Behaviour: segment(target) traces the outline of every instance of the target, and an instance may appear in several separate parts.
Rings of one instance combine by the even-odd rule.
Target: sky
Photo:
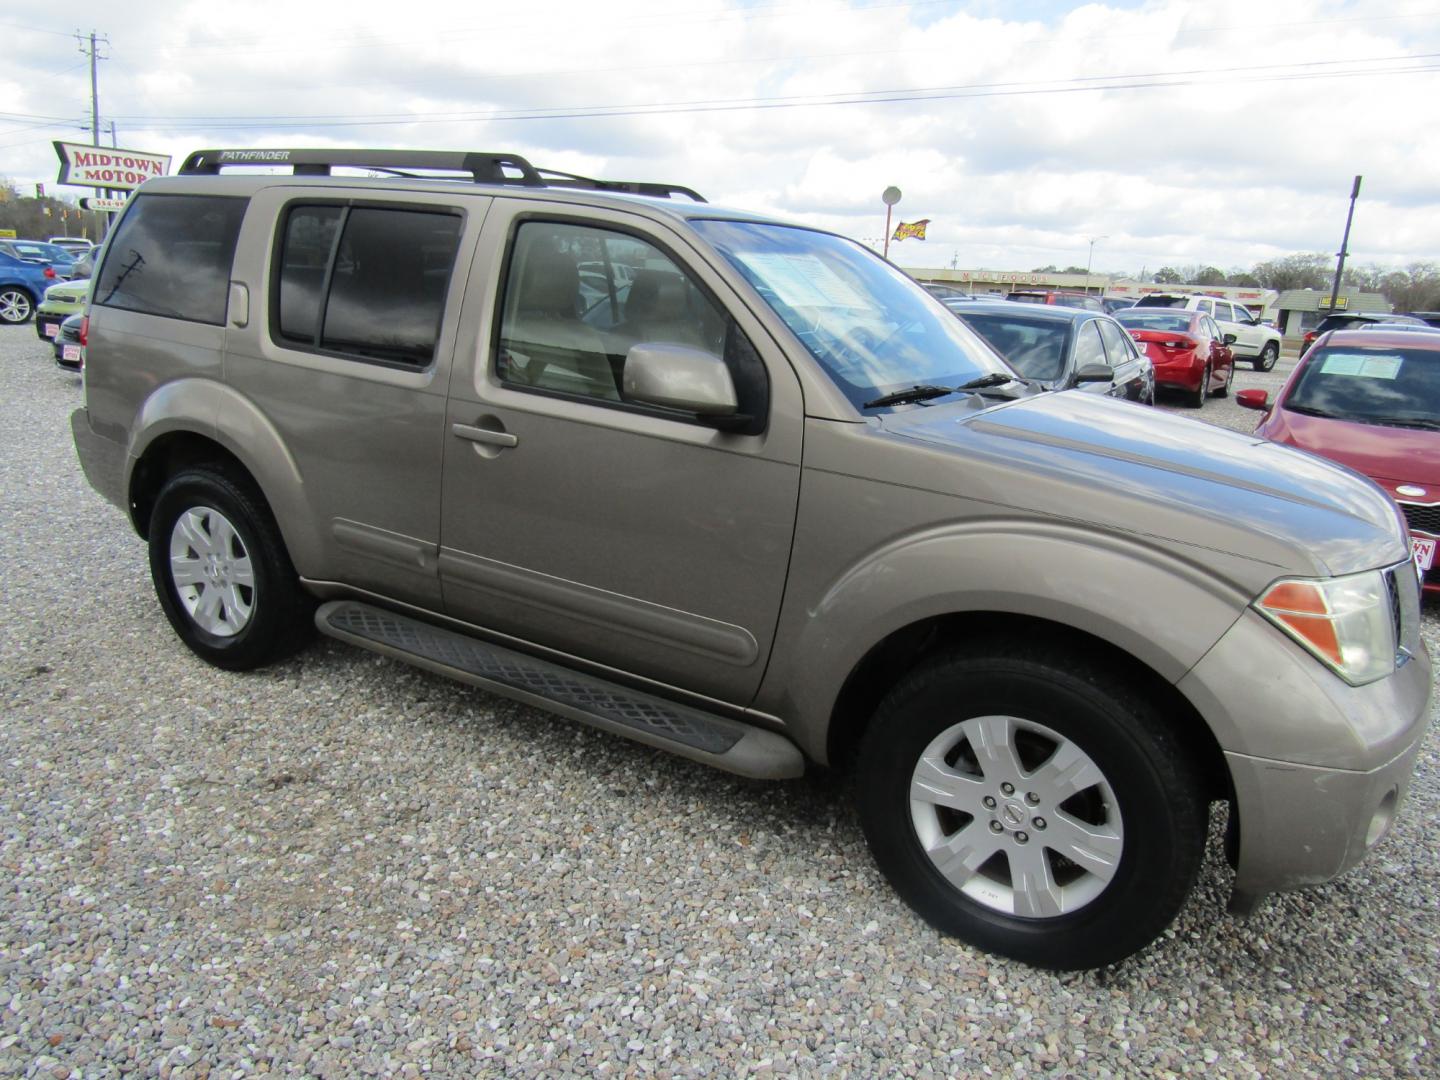
[[[85,196],[89,189],[54,187],[59,167],[51,140],[90,141],[90,68],[75,31],[103,37],[98,74],[101,128],[115,122],[120,146],[182,157],[196,148],[342,146],[472,149],[520,153],[539,166],[610,178],[684,183],[714,202],[833,230],[879,247],[886,228],[882,191],[901,188],[894,222],[930,219],[927,238],[891,244],[891,258],[908,267],[1025,270],[1054,263],[1119,274],[1204,264],[1231,270],[1295,252],[1337,252],[1354,175],[1364,175],[1349,251],[1353,263],[1393,265],[1440,259],[1440,0],[1122,0],[1085,4],[1022,0],[673,0],[673,4],[547,0],[542,4],[432,0],[406,8],[390,0],[304,3],[135,0],[116,4],[27,5],[0,12],[0,177]]]

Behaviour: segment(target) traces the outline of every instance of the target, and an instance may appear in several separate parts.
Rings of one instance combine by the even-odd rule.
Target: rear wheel
[[[1267,372],[1273,369],[1278,359],[1279,347],[1276,342],[1268,342],[1254,362],[1254,370]]]
[[[1195,391],[1189,391],[1186,401],[1190,407],[1198,409],[1203,406],[1207,398],[1212,369],[1207,361],[1200,379],[1198,387]]]
[[[1232,361],[1227,367],[1225,382],[1222,387],[1214,392],[1213,396],[1217,398],[1228,398],[1234,379],[1235,368]]]
[[[149,529],[149,551],[152,576],[160,603],[177,634],[199,656],[218,667],[236,670],[255,668],[295,652],[311,635],[314,600],[302,590],[272,514],[254,487],[216,469],[199,467],[180,472],[165,484],[155,502]]]
[[[903,679],[885,700],[861,743],[858,801],[862,823],[876,862],[902,897],[929,923],[978,947],[1043,967],[1070,969],[1095,967],[1122,959],[1147,945],[1171,922],[1191,888],[1203,854],[1207,804],[1177,741],[1149,702],[1121,682],[1064,654],[1016,645],[1013,650],[947,654]]]
[[[0,290],[0,322],[9,325],[16,325],[24,323],[31,317],[34,307],[34,300],[26,290],[16,287],[7,287]]]

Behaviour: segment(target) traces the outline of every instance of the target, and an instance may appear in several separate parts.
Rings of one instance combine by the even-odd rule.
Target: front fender
[[[321,539],[305,510],[304,477],[278,430],[250,400],[228,385],[206,378],[186,378],[165,383],[146,398],[132,427],[127,454],[126,489],[133,492],[135,474],[144,458],[168,438],[177,435],[200,436],[216,443],[242,464],[256,483],[275,516],[295,567],[304,576],[308,566],[318,565]]]
[[[829,722],[848,676],[875,646],[902,629],[935,618],[998,613],[1025,616],[1082,631],[1118,647],[1172,683],[1180,680],[1238,618],[1251,599],[1197,559],[1138,538],[1042,520],[1017,518],[936,527],[886,543],[824,585],[812,598],[787,598],[778,649],[756,705],[793,723],[795,736],[816,760],[826,761]]]

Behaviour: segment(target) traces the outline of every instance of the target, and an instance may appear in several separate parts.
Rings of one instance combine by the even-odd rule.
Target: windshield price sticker
[[[736,257],[755,273],[763,284],[774,291],[783,302],[792,307],[822,307],[865,308],[871,306],[832,270],[813,255],[793,255],[753,252],[737,252]]]
[[[1326,356],[1321,367],[1321,373],[1388,380],[1395,380],[1398,376],[1403,362],[1402,357],[1394,355],[1378,355],[1333,353]]]
[[[1418,569],[1423,577],[1433,564],[1437,541],[1433,538],[1417,537],[1412,536],[1412,554]]]

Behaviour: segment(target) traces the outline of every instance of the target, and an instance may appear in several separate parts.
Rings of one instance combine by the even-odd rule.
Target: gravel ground
[[[1440,936],[1440,747],[1431,733],[1410,800],[1393,835],[1367,864],[1331,886],[1270,898],[1249,922],[1224,915],[1229,876],[1214,842],[1195,895],[1160,944],[1106,972],[1054,975],[983,955],[937,935],[907,911],[875,871],[841,786],[824,775],[772,786],[750,783],[587,730],[330,641],[268,671],[237,676],[206,667],[178,644],[151,595],[142,544],[82,480],[66,423],[80,392],[27,327],[0,328],[0,486],[6,542],[0,586],[1,808],[0,1073],[7,1076],[480,1075],[1120,1075],[1435,1076]],[[1248,431],[1255,416],[1215,400],[1200,416]],[[1290,362],[1268,376],[1241,371],[1236,386],[1278,385]],[[1440,627],[1432,605],[1424,625],[1433,650]]]

